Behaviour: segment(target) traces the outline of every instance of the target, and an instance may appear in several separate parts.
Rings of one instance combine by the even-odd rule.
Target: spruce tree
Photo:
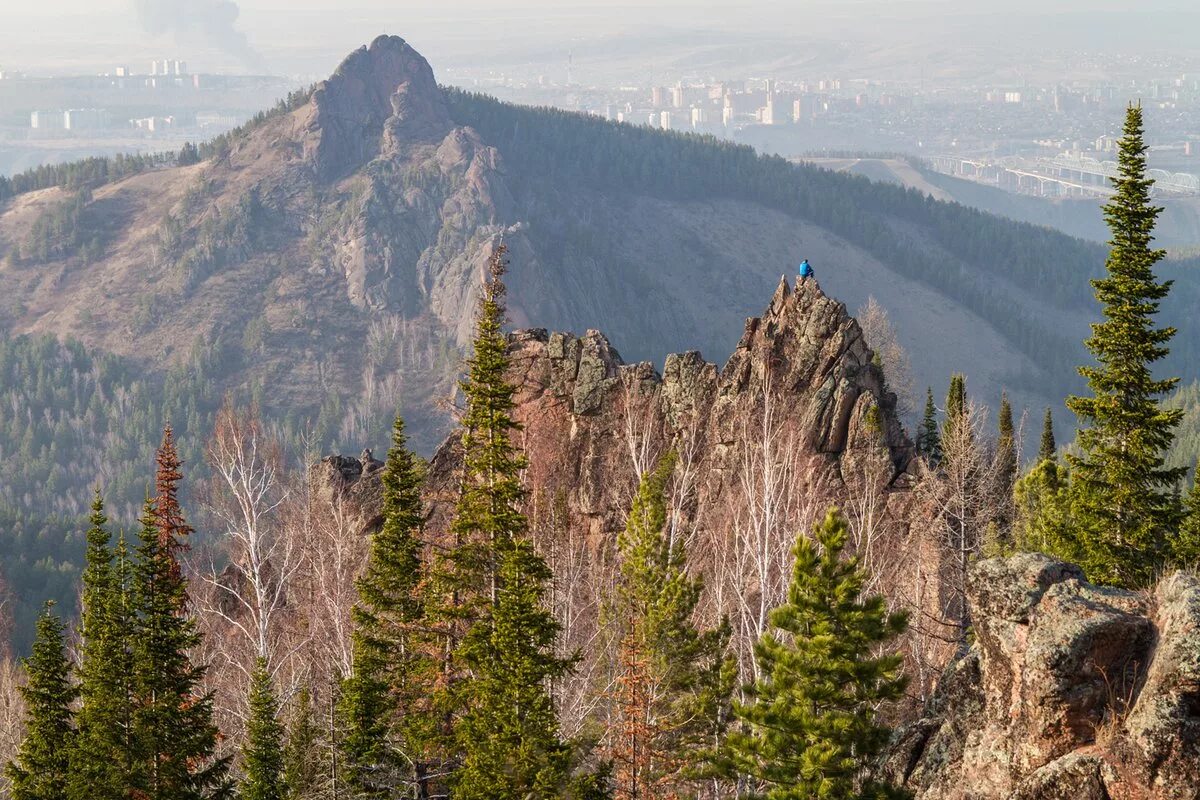
[[[572,662],[558,657],[554,651],[560,626],[544,606],[552,574],[527,537],[498,544],[497,600],[490,617],[475,624],[463,642],[462,658],[474,675],[468,687],[471,700],[456,733],[463,756],[462,767],[456,777],[454,795],[458,800],[518,800],[562,797],[570,787],[572,749],[559,738],[557,714],[549,690],[551,683],[567,674]]]
[[[1091,281],[1105,318],[1094,326],[1086,343],[1097,362],[1078,370],[1087,380],[1091,395],[1070,397],[1067,404],[1079,417],[1078,455],[1068,454],[1072,483],[1072,516],[1088,578],[1101,583],[1143,586],[1151,582],[1167,554],[1169,538],[1181,521],[1182,509],[1174,488],[1187,470],[1166,467],[1164,456],[1172,443],[1182,410],[1162,408],[1160,398],[1176,384],[1177,378],[1155,379],[1151,367],[1167,355],[1174,328],[1155,327],[1154,320],[1160,301],[1167,296],[1172,282],[1157,280],[1153,269],[1165,253],[1152,247],[1154,223],[1161,210],[1150,203],[1153,181],[1148,178],[1141,107],[1129,106],[1118,154],[1119,175],[1114,180],[1115,194],[1103,210],[1112,235],[1105,277]]]
[[[1017,478],[1018,454],[1012,410],[1006,391],[1002,393],[998,416],[998,430],[994,470],[996,511],[989,525],[988,541],[984,549],[994,553],[1008,552],[1013,544],[1012,529],[1015,514],[1013,494]]]
[[[186,586],[175,557],[176,549],[163,540],[153,502],[146,503],[133,570],[134,580],[132,599],[136,617],[132,633],[133,744],[136,756],[133,793],[146,800],[199,800],[229,797],[233,791],[227,776],[227,758],[214,757],[218,732],[212,721],[212,698],[199,689],[205,668],[193,664],[188,653],[200,643],[194,622],[185,612]]]
[[[448,559],[450,586],[457,594],[448,621],[470,625],[458,645],[451,675],[458,679],[450,686],[452,742],[460,766],[452,781],[457,800],[558,797],[569,784],[571,750],[559,739],[556,713],[549,692],[549,682],[565,674],[571,665],[554,654],[559,626],[543,605],[550,574],[543,559],[533,549],[519,505],[526,496],[519,477],[525,462],[511,440],[519,426],[512,416],[514,387],[507,379],[507,339],[503,332],[505,249],[501,244],[490,259],[488,275],[476,317],[473,350],[461,388],[465,397],[462,483],[451,530],[455,545]]]
[[[615,678],[616,722],[611,733],[616,797],[631,798],[688,794],[690,782],[705,769],[708,752],[723,737],[735,675],[734,663],[724,655],[729,637],[727,628],[701,632],[693,619],[702,590],[702,580],[688,576],[683,541],[672,540],[668,528],[666,486],[675,467],[675,456],[669,455],[638,485],[625,530],[618,540],[620,563],[616,606],[610,614],[625,626],[620,645],[620,666]]]
[[[266,659],[258,657],[252,674],[249,695],[249,716],[245,741],[242,750],[242,768],[244,775],[240,789],[240,800],[286,800],[284,776],[283,727],[278,718],[278,707]]]
[[[904,614],[888,614],[883,597],[861,597],[866,576],[855,558],[841,558],[847,539],[847,522],[833,509],[816,528],[812,540],[802,534],[794,545],[795,563],[786,603],[771,612],[771,629],[754,648],[763,677],[748,689],[749,702],[734,706],[742,727],[729,734],[730,765],[749,779],[759,792],[755,796],[779,800],[803,798],[834,800],[906,797],[908,793],[866,780],[864,774],[888,743],[889,729],[880,722],[879,704],[901,698],[906,684],[900,654],[878,655],[879,651],[907,627]]]
[[[372,538],[367,565],[357,584],[359,601],[352,611],[354,674],[344,682],[340,704],[345,734],[342,749],[348,783],[362,797],[385,796],[389,787],[411,782],[420,796],[427,791],[431,741],[437,733],[429,702],[438,673],[430,652],[437,642],[429,635],[424,618],[423,592],[427,589],[422,559],[423,509],[421,495],[422,465],[409,450],[402,417],[395,417],[392,440],[383,471],[383,525]]]
[[[1039,445],[1038,462],[1057,459],[1057,446],[1053,426],[1053,418],[1051,410],[1048,406],[1045,411],[1042,431]]]
[[[97,490],[94,500],[87,535],[86,562],[82,577],[79,680],[80,705],[77,714],[77,732],[71,754],[71,772],[67,795],[74,800],[121,800],[127,796],[132,768],[128,718],[130,699],[129,688],[128,617],[125,606],[124,551],[121,547],[121,563],[116,563],[101,496]]]
[[[14,761],[7,765],[6,774],[10,782],[11,800],[66,800],[69,774],[69,756],[73,735],[71,706],[77,692],[70,679],[70,666],[65,654],[63,624],[52,611],[53,603],[47,603],[37,623],[35,639],[30,657],[24,660],[27,682],[20,690],[25,703],[25,735]]]
[[[918,433],[917,446],[918,452],[924,456],[930,464],[936,465],[941,460],[941,439],[936,416],[936,412],[931,387],[927,387],[927,398],[924,410],[922,422]]]
[[[940,438],[942,442],[955,440],[960,426],[965,424],[967,409],[966,377],[956,373],[951,378],[945,405],[945,417]]]
[[[998,463],[997,468],[998,479],[1008,495],[1011,495],[1012,486],[1015,482],[1018,464],[1017,443],[1015,439],[1015,429],[1011,406],[1006,393],[1002,393],[998,416],[998,434],[996,442]]]

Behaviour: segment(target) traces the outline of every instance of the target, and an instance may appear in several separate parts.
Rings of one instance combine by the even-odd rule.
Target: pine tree
[[[940,461],[942,456],[941,447],[941,439],[936,416],[936,412],[931,387],[927,387],[927,397],[922,422],[919,430],[917,444],[918,452],[924,456],[929,463],[935,465]]]
[[[47,604],[37,623],[37,630],[31,656],[24,661],[28,681],[20,690],[26,706],[25,719],[26,733],[14,761],[7,765],[6,774],[10,782],[10,800],[66,800],[69,771],[69,755],[73,735],[71,705],[77,692],[70,679],[70,666],[65,654],[63,624],[52,612],[52,602]]]
[[[249,695],[249,716],[246,737],[242,750],[242,766],[244,777],[241,785],[240,800],[283,800],[286,796],[284,778],[283,727],[278,718],[278,709],[266,659],[258,657],[252,674]]]
[[[1038,462],[1048,461],[1057,459],[1057,446],[1054,433],[1053,424],[1053,418],[1051,410],[1048,406],[1045,411],[1042,431],[1039,445]]]
[[[520,428],[512,416],[514,387],[507,379],[507,340],[503,332],[505,249],[502,244],[493,255],[476,319],[473,351],[462,387],[467,406],[464,417],[462,485],[451,530],[455,543],[446,574],[457,601],[447,616],[450,622],[471,624],[458,646],[451,672],[452,746],[462,764],[452,781],[457,800],[558,797],[569,782],[571,751],[559,738],[556,713],[549,692],[549,682],[565,674],[571,665],[553,654],[559,626],[542,605],[550,575],[543,559],[533,549],[519,505],[525,497],[519,474],[525,462],[512,443],[512,434]]]
[[[1103,210],[1112,235],[1105,277],[1091,281],[1105,316],[1085,342],[1098,363],[1078,370],[1087,379],[1091,395],[1070,397],[1067,404],[1080,420],[1079,455],[1068,454],[1072,481],[1072,512],[1085,568],[1093,581],[1134,586],[1148,585],[1167,554],[1168,538],[1181,522],[1182,510],[1174,489],[1187,470],[1165,467],[1164,455],[1171,445],[1182,410],[1162,408],[1158,399],[1176,385],[1177,378],[1155,379],[1151,366],[1166,356],[1174,328],[1155,328],[1153,318],[1172,283],[1157,281],[1153,269],[1165,252],[1151,248],[1156,217],[1161,210],[1151,204],[1141,107],[1129,106],[1118,154],[1119,175],[1114,181],[1116,193]]]
[[[613,616],[625,624],[620,646],[620,669],[615,679],[616,719],[611,756],[614,763],[616,796],[625,799],[688,794],[689,781],[704,770],[706,753],[724,735],[729,701],[735,679],[734,664],[724,656],[729,632],[724,628],[701,633],[693,621],[703,582],[687,575],[684,545],[669,536],[665,491],[676,462],[671,454],[641,481],[633,502],[625,530],[619,538],[620,566],[617,601]]]
[[[750,701],[734,708],[744,727],[729,734],[729,754],[732,767],[752,780],[763,798],[842,800],[906,797],[905,792],[865,780],[863,774],[888,742],[889,730],[880,722],[878,704],[900,698],[906,686],[900,654],[877,655],[878,651],[907,626],[903,614],[888,614],[883,597],[860,597],[866,577],[855,558],[841,559],[847,536],[847,522],[833,509],[815,529],[814,541],[803,535],[796,541],[794,569],[786,603],[770,613],[772,629],[756,645],[755,652],[763,677],[748,689]]]
[[[124,548],[120,547],[122,563],[116,563],[101,496],[97,490],[93,505],[87,537],[86,565],[82,577],[83,588],[81,596],[79,685],[80,705],[77,714],[77,732],[72,750],[68,796],[74,800],[122,800],[127,796],[132,768],[128,714],[130,701],[129,688],[128,618],[125,607]]]
[[[227,776],[227,758],[214,757],[218,732],[212,721],[212,698],[199,690],[205,668],[192,664],[188,653],[200,643],[194,622],[183,610],[186,605],[186,586],[170,543],[163,539],[153,502],[146,503],[133,572],[132,602],[137,614],[132,637],[133,738],[135,754],[134,794],[146,800],[198,800],[229,797],[233,791]]]
[[[409,451],[402,418],[395,417],[392,441],[383,472],[383,526],[373,537],[367,565],[357,585],[360,600],[353,610],[354,673],[344,684],[340,703],[345,733],[342,750],[348,783],[361,797],[388,796],[388,788],[407,781],[415,785],[419,796],[428,792],[429,746],[437,733],[428,700],[438,673],[430,654],[436,643],[427,633],[422,596],[427,586],[422,559],[423,508],[421,496],[422,468],[417,458]]]
[[[289,800],[306,800],[314,796],[320,781],[320,762],[319,749],[320,731],[315,721],[311,691],[304,685],[295,696],[284,754],[284,771],[285,797]]]

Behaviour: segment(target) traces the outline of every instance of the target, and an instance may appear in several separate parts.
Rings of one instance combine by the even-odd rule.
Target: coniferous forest
[[[973,617],[970,571],[987,558],[1039,552],[1074,563],[1096,586],[1150,591],[1162,576],[1200,566],[1200,489],[1179,454],[1194,449],[1196,393],[1163,372],[1178,332],[1157,319],[1172,290],[1152,241],[1156,215],[1139,106],[1125,120],[1115,192],[1103,211],[1112,239],[1090,285],[1099,311],[1067,404],[1079,421],[1072,437],[1043,415],[1036,460],[1023,466],[1024,421],[1002,395],[994,418],[968,390],[968,375],[951,375],[943,402],[930,386],[900,477],[863,471],[836,502],[787,496],[802,465],[766,406],[745,458],[750,510],[730,509],[725,550],[687,528],[687,485],[698,458],[686,440],[661,453],[636,452],[633,389],[625,397],[633,471],[619,536],[604,542],[567,501],[530,492],[532,418],[523,421],[506,314],[506,245],[498,239],[488,262],[456,399],[452,481],[439,498],[427,494],[433,465],[413,451],[403,415],[396,415],[383,461],[364,453],[354,476],[378,478],[377,519],[368,536],[343,496],[318,481],[314,452],[329,445],[336,407],[318,432],[262,420],[259,392],[213,398],[205,372],[220,353],[196,351],[188,367],[157,387],[126,363],[47,338],[0,342],[0,375],[9,389],[0,406],[0,426],[18,449],[0,461],[4,620],[34,632],[28,644],[7,630],[0,678],[1,793],[13,800],[432,798],[463,800],[714,798],[750,797],[845,800],[910,797],[907,771],[888,766],[890,747],[970,662],[981,620]],[[739,171],[671,174],[653,160],[671,148],[721,148],[681,137],[659,151],[630,129],[628,151],[596,152],[578,146],[590,122],[552,112],[546,140],[510,131],[505,106],[451,91],[454,111],[497,138],[512,135],[517,159],[543,157],[556,147],[587,153],[564,179],[611,180],[596,164],[618,165],[624,181],[666,175],[665,191],[708,191],[700,179],[752,184],[837,225],[853,226],[855,204],[833,209],[768,185],[781,171],[751,157],[721,160]],[[1068,293],[1035,259],[1038,243],[959,242],[961,248],[1010,246],[1017,276]],[[886,452],[895,395],[864,410],[861,428]],[[954,226],[915,194],[891,198],[936,225]],[[87,508],[63,498],[59,488],[84,480],[99,486]],[[888,384],[901,376],[894,356],[869,362]],[[902,531],[927,549],[901,554],[888,531]],[[14,182],[74,181],[70,169]],[[896,577],[902,554],[916,567],[931,574]],[[69,474],[46,452],[73,451]],[[938,268],[901,252],[908,270]],[[129,467],[153,450],[153,470]]]

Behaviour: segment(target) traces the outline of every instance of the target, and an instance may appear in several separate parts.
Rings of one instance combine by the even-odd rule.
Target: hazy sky
[[[403,35],[437,65],[515,63],[573,50],[599,60],[612,41],[645,39],[648,47],[686,49],[690,36],[710,47],[714,37],[731,45],[764,37],[801,46],[816,40],[948,50],[966,47],[991,47],[997,52],[1027,48],[1120,48],[1153,54],[1157,48],[1199,48],[1200,13],[1195,0],[891,0],[750,0],[726,3],[653,0],[635,3],[574,2],[563,0],[400,2],[396,0],[33,0],[0,0],[0,68],[47,72],[96,71],[125,61],[136,66],[159,54],[183,58],[200,71],[232,71],[251,67],[275,73],[316,76],[328,72],[347,51],[382,32]]]

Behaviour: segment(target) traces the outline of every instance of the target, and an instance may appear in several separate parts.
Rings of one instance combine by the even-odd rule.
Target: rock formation
[[[1078,568],[1034,553],[980,562],[973,570],[968,594],[976,639],[972,650],[950,668],[924,717],[899,733],[889,764],[890,775],[913,790],[919,800],[1179,800],[1200,798],[1200,580],[1183,572],[1167,578],[1150,594],[1090,586]]]
[[[565,499],[573,524],[584,525],[593,539],[608,539],[623,527],[625,511],[638,476],[671,449],[679,455],[688,486],[680,488],[689,524],[697,528],[719,523],[742,491],[748,449],[774,447],[773,457],[789,462],[789,493],[820,498],[821,505],[838,502],[848,488],[868,476],[880,484],[883,503],[890,488],[907,486],[912,447],[895,414],[895,396],[890,393],[857,324],[841,303],[824,294],[815,280],[800,281],[794,288],[783,278],[762,318],[750,318],[732,356],[720,370],[695,352],[669,355],[660,376],[649,363],[625,364],[604,335],[593,329],[581,337],[538,329],[520,330],[510,335],[511,379],[517,387],[515,418],[524,426],[518,440],[530,462],[524,479],[532,497]],[[435,529],[442,526],[454,499],[458,462],[457,437],[451,435],[432,458],[427,486]],[[358,459],[336,456],[323,462],[345,496],[375,497],[375,489],[359,488]]]
[[[689,524],[698,529],[720,523],[742,489],[747,448],[763,447],[763,428],[789,451],[778,458],[792,460],[794,481],[787,491],[835,500],[864,472],[881,471],[888,486],[902,478],[911,457],[911,447],[894,412],[895,404],[859,328],[842,304],[824,294],[814,280],[800,281],[794,289],[783,278],[762,317],[747,320],[742,338],[721,370],[694,351],[667,356],[661,377],[649,363],[625,364],[602,333],[590,330],[582,337],[536,329],[519,331],[511,336],[512,377],[518,388],[516,417],[524,426],[520,442],[530,461],[525,480],[533,495],[565,498],[575,524],[585,525],[594,537],[610,536],[623,527],[625,510],[638,476],[670,449],[678,453],[690,486],[682,488]],[[456,439],[451,438],[438,451],[431,462],[430,491],[433,498],[452,497],[457,465]]]

